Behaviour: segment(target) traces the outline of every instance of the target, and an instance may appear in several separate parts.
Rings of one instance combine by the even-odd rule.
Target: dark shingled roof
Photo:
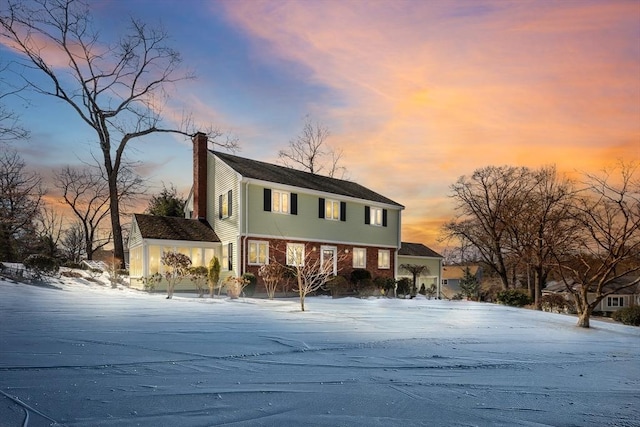
[[[220,240],[207,221],[172,217],[158,216],[142,214],[134,214],[135,219],[143,238],[154,239],[211,242],[220,242]]]
[[[443,258],[441,255],[424,245],[420,243],[401,242],[401,247],[398,252],[399,255],[414,256],[432,257]]]
[[[403,208],[402,205],[354,182],[332,178],[286,167],[249,159],[215,151],[212,153],[219,158],[242,176],[247,178],[254,179],[324,192],[392,205]]]

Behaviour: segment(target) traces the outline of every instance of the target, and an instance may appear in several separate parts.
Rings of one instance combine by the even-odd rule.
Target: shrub
[[[162,274],[158,273],[153,274],[153,275],[141,278],[141,280],[143,284],[144,290],[150,292],[154,291],[157,285],[162,279]]]
[[[330,291],[332,297],[334,298],[347,293],[349,287],[349,283],[347,279],[343,276],[335,276],[330,279],[324,284],[324,288]]]
[[[531,299],[529,295],[521,290],[517,289],[509,289],[498,292],[497,297],[497,301],[505,305],[517,307],[521,307],[531,303]]]
[[[396,287],[398,295],[402,294],[404,299],[410,293],[412,285],[412,280],[406,277],[403,277],[397,281],[397,287]]]
[[[612,319],[620,322],[626,325],[636,326],[640,326],[640,306],[634,306],[630,307],[626,307],[612,313]]]
[[[271,263],[262,265],[259,269],[258,274],[263,279],[268,298],[273,299],[275,295],[278,283],[283,279],[285,272],[285,268],[280,264],[276,262]]]
[[[225,286],[227,295],[232,299],[236,299],[239,298],[248,282],[244,277],[238,277],[228,276],[225,280]]]
[[[79,272],[73,271],[63,271],[59,274],[63,277],[76,278],[81,278],[82,276]]]
[[[374,295],[378,294],[378,288],[372,284],[370,284],[365,286],[361,286],[358,290],[358,296],[361,298],[367,298]]]
[[[36,254],[32,254],[25,259],[23,263],[25,267],[33,272],[36,278],[39,278],[43,276],[51,276],[58,272],[59,268],[56,260],[46,255]]]
[[[394,279],[390,277],[378,276],[373,281],[376,287],[381,290],[382,294],[387,296],[394,291],[396,284]]]
[[[204,266],[198,266],[194,267],[190,267],[188,270],[188,275],[190,280],[195,286],[199,297],[202,298],[204,294],[205,285],[207,281],[208,277],[208,268]]]
[[[432,298],[436,297],[437,292],[437,288],[436,284],[432,284],[427,288],[425,289],[425,293],[422,295],[425,295],[429,300]]]
[[[564,312],[570,309],[572,306],[571,302],[569,301],[563,296],[559,294],[552,293],[543,295],[540,300],[540,304],[543,311],[554,312]]]
[[[356,290],[370,286],[372,277],[370,272],[365,269],[353,269],[350,275],[350,281],[354,286]]]
[[[214,289],[217,287],[220,277],[221,266],[218,258],[214,256],[209,262],[208,273],[208,284],[210,293],[210,297],[213,298],[214,294]],[[221,289],[221,287],[218,288]]]
[[[246,281],[246,285],[243,290],[246,296],[251,297],[254,295],[256,287],[257,281],[257,279],[255,275],[251,273],[247,272],[242,275],[242,278]]]

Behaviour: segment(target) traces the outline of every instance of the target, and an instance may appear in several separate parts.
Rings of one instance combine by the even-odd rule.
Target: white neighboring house
[[[610,313],[614,312],[622,308],[638,305],[640,305],[640,283],[615,291],[603,298],[594,310],[595,312]],[[568,300],[573,302],[572,296],[563,282],[557,281],[550,281],[542,291],[543,294],[559,294],[563,296]],[[610,289],[618,288],[622,286],[626,283],[631,283],[637,277],[624,277],[604,288],[603,293],[606,293]],[[590,292],[588,295],[589,301],[593,301],[596,295]]]

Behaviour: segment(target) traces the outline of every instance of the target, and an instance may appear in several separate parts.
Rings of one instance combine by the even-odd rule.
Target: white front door
[[[325,265],[325,262],[329,264],[330,268],[332,268],[333,275],[337,275],[337,247],[333,246],[321,246],[321,260],[320,258],[321,265]]]

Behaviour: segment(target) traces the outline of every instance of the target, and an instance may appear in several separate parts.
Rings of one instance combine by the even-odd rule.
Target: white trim
[[[295,237],[279,235],[253,234],[248,235],[244,236],[248,238],[263,239],[273,239],[290,241],[316,243],[324,243],[338,245],[342,245],[362,247],[372,247],[390,249],[397,249],[397,247],[393,245],[383,244],[368,243],[349,241],[342,241],[322,239],[316,239],[299,237]]]

